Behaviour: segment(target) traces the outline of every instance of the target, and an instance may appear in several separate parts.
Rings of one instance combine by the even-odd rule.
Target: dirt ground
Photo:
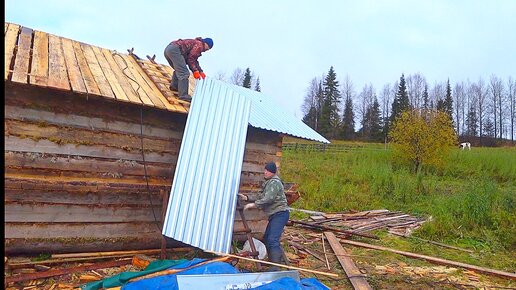
[[[479,274],[468,270],[438,265],[393,254],[387,254],[379,251],[355,247],[340,243],[373,289],[516,289],[516,281]],[[323,245],[322,232],[297,226],[287,226],[282,241],[290,266],[323,272],[338,274],[338,278],[302,271],[298,271],[301,278],[313,277],[332,289],[353,289],[344,271],[327,240],[325,240]],[[50,278],[11,283],[4,288],[9,290],[20,289],[43,289],[47,290],[64,289],[78,289],[81,284],[109,277],[124,271],[136,271],[141,270],[133,265],[124,266],[80,272]],[[256,263],[242,260],[233,260],[232,263],[238,268],[250,271],[257,271]],[[198,250],[185,253],[169,254],[168,258],[173,259],[202,257],[203,253]],[[35,272],[39,269],[24,268],[26,269],[5,270],[5,278],[14,274]],[[9,263],[29,262],[32,257],[9,257]],[[66,268],[85,264],[83,263],[71,263],[55,265],[55,268]],[[157,254],[149,257],[157,258]],[[261,270],[265,271],[266,267]]]

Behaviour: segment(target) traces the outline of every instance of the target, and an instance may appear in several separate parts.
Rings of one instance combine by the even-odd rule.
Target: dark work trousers
[[[280,243],[280,239],[283,232],[284,228],[287,223],[289,219],[289,211],[285,210],[272,214],[268,219],[268,224],[264,236],[264,242],[266,246],[268,254],[269,261],[275,263],[282,263],[284,253]],[[271,270],[278,270],[278,267],[271,267],[270,271]]]
[[[170,86],[170,90],[177,90],[180,98],[189,97],[188,92],[189,81],[188,80],[190,74],[184,57],[181,53],[180,47],[175,44],[171,43],[165,48],[164,55],[169,64],[174,70]]]

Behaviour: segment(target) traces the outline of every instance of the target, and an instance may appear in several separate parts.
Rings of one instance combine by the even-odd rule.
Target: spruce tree
[[[332,66],[329,71],[323,83],[323,103],[321,115],[320,126],[320,133],[327,137],[331,139],[336,137],[340,121],[340,118],[338,110],[341,99],[338,82],[336,79],[336,74]]]
[[[369,116],[368,116],[370,131],[370,136],[369,140],[372,141],[382,141],[383,139],[383,126],[381,118],[381,114],[380,105],[376,97],[375,98],[373,104],[370,106],[369,111]]]
[[[249,67],[245,70],[244,77],[242,85],[243,87],[248,88],[250,89],[251,87],[252,77],[251,72]]]
[[[311,107],[308,113],[303,117],[302,121],[311,128],[315,130],[317,129],[317,111],[315,107]]]
[[[260,81],[259,76],[256,81],[255,87],[255,91],[261,92]]]
[[[404,74],[401,75],[398,87],[398,90],[393,101],[392,106],[391,115],[389,120],[389,124],[393,124],[394,120],[399,116],[401,115],[401,113],[409,109],[410,109],[410,105]]]
[[[351,98],[347,97],[345,101],[345,106],[342,120],[342,124],[341,135],[343,139],[348,140],[353,140],[355,136],[355,129],[354,131],[355,126],[353,106],[353,102]]]
[[[466,131],[468,136],[477,136],[478,128],[478,120],[475,106],[470,106],[470,107],[467,114],[466,121]]]
[[[425,111],[429,109],[430,109],[429,99],[428,92],[428,87],[425,83],[425,87],[423,93],[423,108]]]
[[[450,118],[453,122],[453,102],[451,85],[450,84],[449,80],[448,78],[447,84],[446,95],[444,101],[444,111]]]

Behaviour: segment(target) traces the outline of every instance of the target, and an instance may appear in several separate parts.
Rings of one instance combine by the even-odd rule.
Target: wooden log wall
[[[147,107],[43,88],[6,82],[5,95],[5,249],[6,253],[19,253],[105,251],[155,248],[160,246],[162,206],[160,190],[169,193],[186,120],[186,115]],[[263,180],[263,165],[270,160],[279,163],[282,137],[277,133],[249,127],[241,180],[241,191],[257,190]],[[246,216],[255,232],[263,233],[266,223],[263,213],[256,212]],[[142,143],[140,122],[143,114],[143,140],[145,168],[141,152]],[[235,230],[242,227],[237,212]]]

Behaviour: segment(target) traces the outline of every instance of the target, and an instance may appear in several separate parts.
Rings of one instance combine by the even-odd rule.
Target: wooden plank
[[[137,78],[138,73],[136,72],[133,73],[133,66],[130,66],[128,60],[129,56],[120,53],[116,53],[114,56],[115,61],[129,79],[129,82],[133,89],[137,94],[140,100],[139,104],[143,104],[151,106],[154,106],[153,102],[150,99],[145,89],[140,85],[140,81]]]
[[[129,62],[129,66],[133,66],[134,70],[140,75],[142,80],[145,85],[144,87],[150,89],[147,93],[150,98],[157,107],[161,108],[165,108],[169,110],[174,110],[174,109],[162,94],[159,90],[154,83],[143,70],[132,56],[128,56]]]
[[[5,118],[20,120],[24,120],[36,122],[44,122],[50,124],[65,126],[101,131],[125,134],[139,135],[141,132],[141,124],[118,121],[107,121],[103,118],[89,117],[78,115],[73,115],[37,110],[5,105]],[[171,130],[147,125],[143,125],[143,136],[146,138],[151,138],[174,139],[181,140],[183,135],[183,129],[179,130]]]
[[[26,239],[47,237],[56,238],[97,238],[136,237],[144,234],[157,233],[158,229],[155,222],[108,223],[84,223],[80,222],[70,223],[15,223],[5,222],[5,234],[4,238],[28,238]]]
[[[161,209],[161,203],[155,204],[151,207],[149,203],[133,206],[110,205],[108,206],[100,204],[81,205],[61,204],[50,204],[30,203],[6,202],[4,205],[4,222],[21,223],[95,223],[134,222],[155,222],[154,214],[160,223],[161,221],[160,217]]]
[[[80,68],[78,61],[76,57],[72,42],[70,39],[62,38],[62,44],[64,53],[65,61],[72,89],[75,92],[83,93],[87,93],[86,85],[85,85]]]
[[[114,58],[113,54],[117,54],[105,49],[101,49],[101,50],[110,66],[118,82],[128,98],[130,102],[136,103],[140,104],[141,102],[138,95],[134,90],[129,82],[132,81],[125,74],[119,66]]]
[[[40,31],[35,31],[34,36],[33,49],[31,74],[29,80],[30,83],[35,85],[42,86],[46,87],[48,80],[49,58],[49,45],[48,34]]]
[[[102,95],[89,66],[83,51],[79,42],[73,41],[72,40],[72,44],[81,74],[88,94]]]
[[[363,275],[353,261],[348,255],[335,236],[332,232],[324,232],[324,236],[325,235],[331,247],[336,255],[339,262],[343,268],[346,274],[354,289],[359,290],[368,290],[373,289],[366,280]]]
[[[5,136],[5,150],[9,151],[26,152],[53,154],[62,154],[93,157],[99,158],[114,159],[116,160],[121,159],[139,161],[143,161],[141,153],[131,153],[122,149],[118,149],[101,146],[89,146],[73,144],[66,144],[60,145],[45,139],[36,141],[26,138],[21,138],[13,136]],[[147,152],[144,159],[148,162],[158,162],[170,164],[176,164],[177,160],[177,154],[166,153],[164,154],[160,154],[152,152]]]
[[[80,45],[83,51],[85,57],[94,79],[100,90],[100,95],[106,97],[115,99],[115,96],[107,79],[104,74],[97,58],[96,57],[91,45],[86,44],[82,43]]]
[[[385,251],[402,255],[408,257],[412,258],[425,260],[429,262],[444,265],[463,268],[484,274],[497,276],[504,278],[508,278],[512,280],[516,280],[516,273],[507,272],[503,271],[486,268],[481,267],[460,262],[453,261],[434,257],[430,256],[412,253],[393,249],[381,246],[373,245],[365,243],[343,239],[340,239],[340,242],[343,243],[360,247],[377,250]]]
[[[4,61],[5,70],[4,79],[7,80],[9,75],[9,72],[12,66],[14,66],[14,59],[17,39],[20,30],[20,26],[12,23],[10,23],[8,28],[5,34],[4,41],[4,46],[5,50],[4,55]]]
[[[113,92],[116,99],[124,101],[129,101],[128,97],[123,90],[109,64],[101,50],[95,46],[89,46],[91,47],[106,78]]]
[[[19,35],[18,42],[15,64],[14,65],[13,74],[11,80],[15,82],[26,84],[28,83],[29,65],[32,37],[32,29],[22,27]]]
[[[64,56],[60,37],[50,34],[49,35],[49,73],[48,86],[63,90],[71,90]]]

